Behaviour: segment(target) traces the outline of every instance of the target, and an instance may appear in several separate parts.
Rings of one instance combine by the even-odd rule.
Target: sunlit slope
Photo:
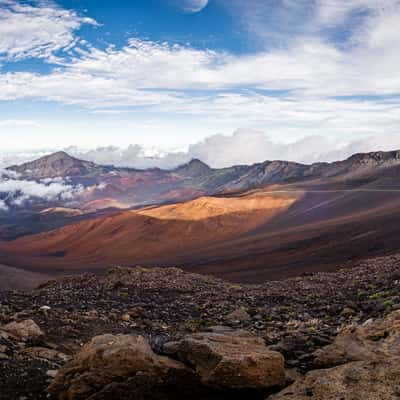
[[[18,254],[22,256],[51,257],[54,263],[60,262],[65,263],[114,264],[119,263],[128,264],[153,261],[159,264],[173,255],[182,256],[209,244],[213,244],[230,238],[237,237],[266,223],[293,205],[297,196],[260,193],[230,198],[204,197],[183,203],[123,212],[113,216],[85,221],[42,234],[25,237],[3,246],[2,250],[10,254]]]

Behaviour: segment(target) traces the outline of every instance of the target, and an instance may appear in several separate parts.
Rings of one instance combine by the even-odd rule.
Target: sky
[[[55,150],[66,149],[74,155],[98,162],[137,167],[160,166],[167,168],[198,157],[215,167],[262,161],[268,159],[287,159],[306,163],[339,159],[357,152],[400,148],[400,0],[203,0],[0,0],[0,167],[32,159]]]

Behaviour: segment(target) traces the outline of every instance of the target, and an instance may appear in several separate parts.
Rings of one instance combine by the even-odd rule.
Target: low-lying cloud
[[[273,140],[263,132],[250,129],[239,129],[231,135],[217,134],[211,136],[202,141],[190,145],[186,150],[178,151],[154,151],[149,155],[149,150],[139,145],[131,145],[124,148],[113,146],[85,149],[74,147],[63,149],[73,156],[100,164],[143,169],[156,167],[164,169],[172,169],[193,159],[199,159],[215,168],[220,168],[243,164],[251,164],[268,160],[285,160],[309,164],[316,162],[328,162],[344,159],[356,153],[363,152],[400,149],[400,135],[390,134],[383,134],[359,139],[345,140],[319,135],[308,136],[298,140],[287,143],[279,142]],[[34,160],[60,149],[43,149],[22,152],[4,153],[0,151],[0,211],[6,211],[14,207],[21,207],[27,202],[38,201],[72,203],[84,188],[79,185],[74,185],[64,178],[52,178],[33,181],[22,179],[17,173],[1,168]]]
[[[383,134],[359,138],[347,139],[340,139],[335,137],[318,135],[311,135],[288,143],[276,141],[263,132],[251,129],[239,129],[230,135],[216,134],[189,146],[186,150],[176,151],[166,151],[158,150],[150,152],[145,148],[137,144],[124,147],[111,146],[86,149],[75,146],[63,149],[72,156],[104,165],[110,165],[143,169],[155,167],[166,169],[172,169],[195,158],[199,159],[215,168],[219,168],[242,164],[251,164],[268,160],[285,160],[309,164],[316,162],[330,162],[346,158],[355,153],[372,151],[400,149],[400,134]],[[0,153],[0,166],[7,166],[33,160],[60,149],[44,149],[43,150],[9,153]],[[61,185],[65,186],[65,182],[57,182]],[[57,185],[53,187],[57,193]],[[41,189],[48,191],[49,187]]]
[[[52,179],[47,179],[39,181],[31,181],[19,178],[18,174],[8,171],[0,171],[0,211],[8,211],[10,208],[23,206],[26,202],[38,200],[50,202],[57,201],[67,202],[73,200],[75,196],[79,194],[83,187],[73,185],[60,178]]]
[[[150,157],[144,148],[138,145],[132,145],[125,148],[111,146],[85,151],[75,147],[66,150],[74,156],[101,164],[108,164],[122,167],[143,168],[157,167],[167,169],[171,169],[190,161],[195,158],[200,160],[215,168],[221,168],[241,164],[251,164],[268,160],[285,160],[308,164],[316,162],[330,162],[344,159],[355,153],[383,150],[390,150],[400,148],[400,135],[382,135],[360,139],[346,140],[318,135],[308,136],[298,140],[287,143],[274,141],[267,135],[261,131],[248,129],[239,129],[231,135],[218,134],[210,136],[203,141],[190,145],[186,151],[172,152],[159,152]]]

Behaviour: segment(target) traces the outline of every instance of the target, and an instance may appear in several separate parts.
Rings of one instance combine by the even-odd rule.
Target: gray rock
[[[29,339],[37,339],[44,336],[44,334],[38,325],[32,320],[25,320],[21,322],[12,322],[4,326],[0,327],[0,331],[1,330],[7,333],[22,341],[26,341]]]

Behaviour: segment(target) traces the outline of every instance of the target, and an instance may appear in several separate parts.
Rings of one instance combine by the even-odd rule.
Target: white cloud
[[[74,155],[75,157],[105,165],[112,165],[124,167],[129,167],[143,169],[155,167],[169,169],[190,161],[191,155],[187,152],[182,151],[176,152],[168,152],[159,150],[153,151],[151,155],[150,155],[148,150],[139,145],[132,145],[122,148],[115,146],[101,147],[90,150],[86,150],[75,147],[64,149],[70,154]]]
[[[215,168],[220,168],[240,164],[251,164],[268,160],[286,160],[309,164],[322,161],[335,161],[346,158],[355,153],[382,150],[400,149],[400,135],[392,134],[384,134],[353,138],[326,136],[320,134],[310,135],[297,140],[283,142],[275,140],[270,136],[260,131],[252,129],[239,129],[231,135],[217,134],[211,136],[202,141],[190,145],[186,150],[174,151],[150,150],[138,145],[131,145],[124,148],[115,146],[101,147],[89,150],[76,147],[62,149],[75,157],[101,164],[142,169],[156,167],[167,169],[172,169],[189,161],[194,158],[198,158]],[[31,161],[52,151],[42,151],[42,152],[20,155],[16,154],[17,160]],[[41,181],[41,184],[60,183],[54,189],[60,188],[66,184],[64,180]],[[0,151],[0,160],[2,155]]]
[[[0,150],[0,181],[4,171],[1,169],[11,166],[20,164],[37,159],[51,152],[47,149],[43,150],[31,151],[20,151]],[[12,171],[7,171],[7,176],[11,175]]]
[[[18,177],[18,175],[10,171],[0,171],[0,192],[1,196],[0,203],[0,209],[6,210],[13,206],[22,206],[25,202],[37,199],[48,201],[54,201],[58,200],[65,201],[70,201],[84,189],[80,185],[75,186],[67,183],[61,179],[56,179],[38,182],[25,180]]]
[[[0,74],[0,86],[3,90],[0,94],[0,100],[33,99],[39,99],[50,100],[67,104],[72,104],[79,105],[90,108],[107,107],[156,105],[162,103],[172,103],[180,101],[180,95],[172,93],[161,93],[139,90],[134,87],[128,85],[124,80],[117,77],[97,76],[95,74],[83,73],[76,71],[57,71],[48,75],[43,75],[25,72]]]
[[[4,202],[6,201],[0,200],[0,211],[7,211],[8,209],[8,207],[6,203]]]
[[[354,46],[341,48],[319,36],[300,36],[291,40],[287,46],[253,54],[236,56],[222,52],[195,49],[190,47],[132,39],[121,50],[111,46],[104,50],[93,48],[81,51],[61,68],[46,75],[19,72],[0,75],[0,84],[3,89],[0,99],[7,100],[22,98],[38,98],[91,107],[99,107],[107,105],[122,106],[181,103],[185,95],[191,98],[196,97],[187,90],[233,90],[252,89],[289,91],[299,99],[312,96],[384,95],[400,93],[400,78],[397,67],[400,63],[400,43],[397,39],[397,27],[400,22],[400,7],[393,6],[390,11],[372,15],[361,24],[359,30],[366,39]],[[359,34],[355,33],[353,38],[357,43]]]
[[[232,135],[217,134],[189,147],[188,154],[190,158],[198,158],[212,166],[218,168],[240,164],[249,164],[271,160],[286,160],[308,164],[323,161],[337,161],[348,157],[355,153],[382,150],[392,150],[400,147],[400,135],[384,135],[380,137],[371,137],[349,140],[344,137],[340,138],[328,137],[320,135],[307,136],[301,139],[289,142],[279,142],[272,139],[264,133],[256,130],[240,129]]]
[[[276,2],[280,8],[273,10],[270,2],[232,0],[228,2],[230,8],[240,8],[240,14],[249,24],[254,23],[263,40],[274,30],[285,40],[280,46],[263,47],[255,54],[235,55],[220,51],[202,50],[193,47],[148,41],[132,38],[122,49],[111,46],[103,50],[87,45],[84,50],[77,45],[73,56],[48,74],[17,72],[0,74],[0,100],[37,99],[77,105],[103,113],[112,113],[140,108],[145,113],[160,113],[167,116],[190,116],[196,125],[204,121],[224,121],[231,126],[262,127],[275,137],[284,136],[289,140],[312,135],[341,135],[368,137],[381,134],[400,135],[400,75],[397,70],[400,63],[400,42],[398,38],[398,27],[400,23],[400,6],[397,0],[302,1],[288,0]],[[32,18],[37,14],[53,15],[62,12],[61,20],[75,21],[62,26],[67,26],[66,38],[71,37],[79,24],[89,22],[74,13],[51,6],[40,6],[40,13],[24,3],[22,14]],[[112,159],[139,158],[132,147],[119,155],[120,150],[107,150],[104,157]],[[340,27],[349,37],[342,43],[335,42],[329,35],[331,27]],[[21,45],[18,54],[50,54],[36,43],[33,48]],[[17,2],[0,0],[0,4],[9,4],[4,9],[13,9]],[[293,24],[298,17],[304,16],[304,24]],[[272,18],[278,21],[280,26],[268,25]],[[193,8],[200,6],[206,2],[191,2]],[[344,101],[337,96],[352,96]],[[58,45],[53,43],[50,47],[56,50]],[[75,39],[68,39],[72,45]],[[351,26],[345,29],[350,20]]]
[[[74,11],[67,10],[57,7],[54,3],[47,1],[33,1],[31,4],[15,0],[0,0],[0,59],[14,60],[18,60],[26,58],[49,58],[56,52],[62,49],[67,49],[74,45],[77,39],[74,33],[84,24],[89,24],[94,25],[97,23],[92,19],[80,16]]]

